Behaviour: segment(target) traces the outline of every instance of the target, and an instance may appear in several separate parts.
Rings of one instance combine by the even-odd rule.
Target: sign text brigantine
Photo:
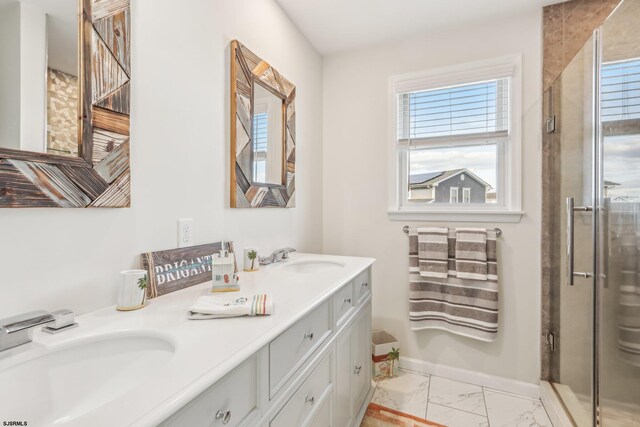
[[[171,282],[179,279],[186,278],[195,275],[203,274],[212,271],[212,255],[206,255],[208,256],[198,257],[189,261],[185,260],[171,264],[158,265],[154,267],[157,280],[157,284],[162,284]]]

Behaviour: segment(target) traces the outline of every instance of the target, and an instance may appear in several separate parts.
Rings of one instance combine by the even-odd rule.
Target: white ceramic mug
[[[147,274],[146,270],[126,270],[121,272],[122,280],[118,292],[117,303],[116,310],[125,311],[135,310],[144,307],[146,298]]]
[[[259,269],[260,265],[259,261],[258,252],[255,248],[245,248],[244,250],[243,263],[243,267],[244,271],[255,271]],[[253,251],[257,252],[256,253],[256,257],[254,261],[249,258],[249,253]],[[253,267],[252,269],[252,265],[253,263]]]

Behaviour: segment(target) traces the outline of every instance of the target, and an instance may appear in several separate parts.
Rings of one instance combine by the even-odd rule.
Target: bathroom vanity
[[[0,404],[4,419],[26,421],[31,425],[114,426],[195,426],[346,427],[359,425],[372,394],[370,345],[371,337],[371,266],[374,259],[303,254],[292,254],[289,261],[264,267],[258,272],[240,274],[241,294],[270,293],[274,299],[274,314],[270,316],[201,320],[188,320],[188,309],[198,297],[209,293],[209,282],[153,299],[145,309],[133,312],[118,312],[110,308],[77,317],[78,327],[63,334],[49,335],[37,330],[31,343],[0,353]]]

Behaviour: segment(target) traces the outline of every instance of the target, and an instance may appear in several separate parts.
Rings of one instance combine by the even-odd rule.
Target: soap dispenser
[[[221,249],[218,254],[213,254],[212,261],[212,292],[220,292],[239,291],[239,276],[237,275],[235,263],[235,255],[226,249],[226,244],[223,240],[221,243]]]

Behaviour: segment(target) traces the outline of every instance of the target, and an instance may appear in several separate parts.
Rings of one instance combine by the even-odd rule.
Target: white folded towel
[[[246,316],[254,316],[269,315],[273,313],[273,300],[271,295],[265,294],[258,294],[247,296],[201,296],[190,309],[190,319],[198,320],[216,318],[224,318]]]

